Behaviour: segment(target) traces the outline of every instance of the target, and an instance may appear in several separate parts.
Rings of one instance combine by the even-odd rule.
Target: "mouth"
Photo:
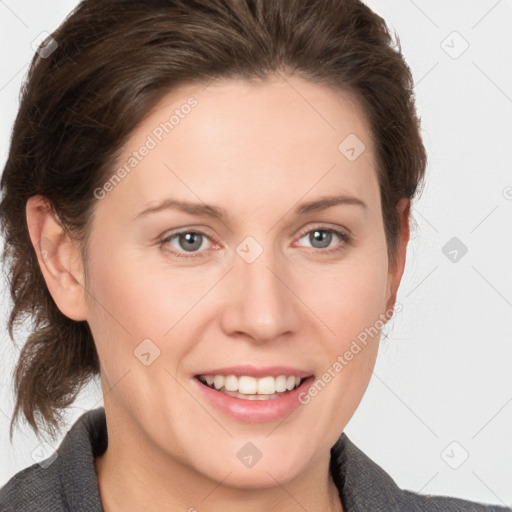
[[[201,374],[194,376],[201,384],[217,392],[236,398],[244,400],[272,400],[282,397],[299,388],[308,377],[302,377],[292,374],[283,374],[275,376],[269,375],[261,377],[255,377],[248,375],[235,375],[231,374],[227,375],[217,374]]]
[[[200,399],[205,401],[205,405],[215,409],[237,421],[247,423],[262,423],[280,421],[299,408],[302,403],[300,398],[314,382],[314,375],[307,371],[288,366],[274,366],[258,367],[251,365],[240,365],[215,369],[209,368],[195,374],[192,379],[198,391]]]

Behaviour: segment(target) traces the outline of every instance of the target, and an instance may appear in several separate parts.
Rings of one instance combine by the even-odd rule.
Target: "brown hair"
[[[398,37],[392,38],[383,19],[357,0],[83,0],[52,35],[58,46],[47,45],[46,50],[35,54],[22,90],[21,102],[12,133],[10,149],[1,181],[0,221],[5,238],[3,261],[8,261],[8,275],[13,305],[8,322],[9,334],[28,316],[32,321],[31,332],[21,350],[13,379],[16,399],[10,430],[21,413],[36,432],[43,425],[53,433],[61,421],[61,411],[72,403],[87,380],[99,373],[99,360],[87,321],[75,322],[60,312],[46,286],[27,229],[25,206],[30,195],[43,194],[67,231],[81,243],[83,260],[86,267],[88,230],[96,201],[93,191],[109,177],[123,142],[163,96],[182,83],[207,83],[216,78],[261,78],[282,71],[337,90],[354,93],[367,117],[375,144],[384,223],[390,263],[394,258],[400,227],[396,206],[401,197],[414,197],[426,169],[426,155],[415,110],[412,75],[403,58]]]

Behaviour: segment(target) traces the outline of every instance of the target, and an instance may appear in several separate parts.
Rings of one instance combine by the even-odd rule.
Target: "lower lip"
[[[301,405],[299,399],[299,395],[305,393],[314,380],[313,375],[304,380],[299,387],[285,393],[281,396],[277,398],[265,400],[247,400],[234,397],[215,390],[201,383],[197,378],[193,378],[195,384],[206,399],[217,408],[223,412],[236,419],[248,423],[259,423],[277,421],[287,416]]]

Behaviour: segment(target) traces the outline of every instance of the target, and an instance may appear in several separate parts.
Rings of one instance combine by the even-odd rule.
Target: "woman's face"
[[[97,198],[89,248],[86,312],[99,354],[107,419],[117,438],[136,460],[179,464],[184,470],[218,480],[228,477],[231,486],[257,488],[286,482],[323,462],[360,402],[371,376],[379,343],[374,327],[381,328],[394,302],[403,266],[389,270],[373,144],[364,118],[350,97],[293,77],[264,82],[217,81],[208,86],[188,84],[166,96],[130,137],[109,182],[95,193]],[[241,391],[244,399],[210,388],[197,377]],[[298,389],[282,393],[282,386],[295,386],[297,377],[303,379]],[[270,399],[276,385],[279,393]]]

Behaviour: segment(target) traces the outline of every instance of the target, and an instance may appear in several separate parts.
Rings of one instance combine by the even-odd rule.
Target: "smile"
[[[231,375],[198,375],[198,380],[210,388],[230,396],[246,400],[268,400],[278,398],[284,394],[297,388],[304,379],[293,375],[265,376],[261,378],[257,378],[246,375],[239,376]]]

